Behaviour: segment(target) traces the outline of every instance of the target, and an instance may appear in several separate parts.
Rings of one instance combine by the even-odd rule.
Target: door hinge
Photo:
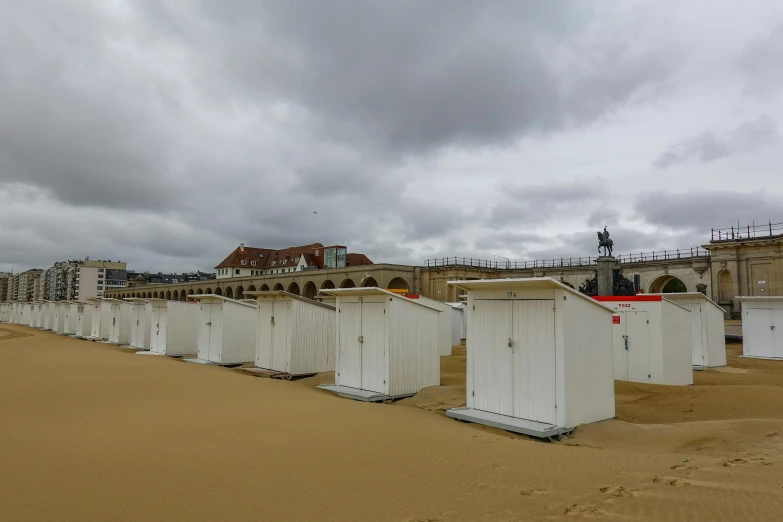
[[[357,342],[363,343],[364,341],[363,336],[358,336],[357,340],[359,341]]]
[[[475,397],[475,391],[473,391],[472,394],[473,397]]]

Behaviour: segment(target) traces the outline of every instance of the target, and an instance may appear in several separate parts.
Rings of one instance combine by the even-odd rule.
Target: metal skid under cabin
[[[770,359],[783,359],[783,297],[739,297],[742,309],[743,357]]]
[[[198,303],[160,300],[154,300],[149,303],[150,307],[149,328],[149,354],[178,357],[198,352],[199,331],[201,312],[201,307]]]
[[[245,292],[245,294],[257,297],[257,329],[255,363],[256,367],[292,376],[308,375],[335,370],[335,307],[282,291]]]
[[[322,289],[322,293],[336,295],[336,323],[335,383],[318,386],[341,396],[360,400],[377,402],[410,396],[418,393],[423,387],[440,385],[439,328],[440,310],[416,299],[409,299],[379,288]]]
[[[713,301],[700,292],[685,292],[679,293],[656,294],[691,311],[692,364],[695,369],[726,366],[725,325],[725,311]]]
[[[615,414],[612,342],[612,311],[603,305],[550,278],[453,281],[448,284],[467,291],[467,338],[466,407],[447,410],[447,416],[460,420],[478,423],[540,438],[558,437],[571,431],[579,425],[613,418]]]
[[[614,335],[614,375],[616,380],[667,385],[693,385],[691,312],[685,308],[658,295],[637,295],[635,296],[597,296],[593,298],[616,311],[613,317]]]
[[[199,325],[197,359],[186,359],[186,361],[207,364],[230,365],[238,365],[254,361],[256,348],[256,309],[254,305],[229,298],[211,294],[190,296],[199,302]]]

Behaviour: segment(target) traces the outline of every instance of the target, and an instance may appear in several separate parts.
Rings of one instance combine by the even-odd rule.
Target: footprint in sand
[[[590,517],[596,517],[601,516],[604,514],[601,510],[594,506],[588,505],[582,505],[574,504],[567,507],[564,511],[564,515],[584,515]]]
[[[679,464],[681,465],[675,465],[670,467],[669,469],[672,470],[678,470],[689,471],[699,469],[695,466],[686,466],[683,464]]]
[[[522,496],[531,497],[538,496],[542,495],[546,493],[546,490],[542,489],[530,489],[526,490],[521,490],[519,494]]]
[[[653,483],[662,484],[672,486],[680,486],[687,485],[690,483],[679,478],[667,477],[655,476],[653,479]]]
[[[628,489],[623,486],[606,486],[599,489],[600,492],[611,495],[607,500],[613,500],[613,498],[621,498],[632,497],[636,496],[636,492]]]
[[[739,464],[743,464],[747,463],[747,461],[743,459],[739,458],[735,458],[727,461],[722,462],[722,466],[727,467],[734,467]]]

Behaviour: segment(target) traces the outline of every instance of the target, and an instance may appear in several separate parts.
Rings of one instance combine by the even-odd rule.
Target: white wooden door
[[[514,416],[513,394],[513,302],[497,300],[474,300],[474,308],[472,315],[471,345],[469,349],[473,351],[472,360],[472,374],[473,384],[472,388],[473,408],[503,415]]]
[[[388,389],[386,379],[387,371],[386,356],[385,303],[361,303],[361,389],[382,393],[387,393]]]
[[[274,304],[274,319],[273,336],[271,348],[272,352],[271,356],[272,362],[271,369],[276,371],[289,372],[288,359],[288,337],[291,301],[278,301],[276,300]]]
[[[361,319],[361,303],[341,303],[338,311],[339,331],[338,345],[340,352],[336,360],[337,384],[355,388],[361,388],[362,380],[362,354],[360,338],[362,334]]]
[[[223,317],[224,307],[223,303],[217,302],[219,303],[213,303],[210,318],[211,324],[209,342],[209,360],[215,362],[222,362],[223,342]]]
[[[274,300],[260,300],[257,304],[260,319],[257,326],[257,338],[256,367],[267,369],[272,369],[272,348],[274,325]]]
[[[681,305],[691,311],[691,327],[692,349],[692,364],[695,366],[705,366],[705,356],[706,326],[702,312],[701,303],[690,303]]]
[[[159,308],[156,319],[156,330],[158,341],[158,349],[161,354],[166,354],[167,336],[167,332],[168,308]]]
[[[627,376],[629,381],[636,382],[647,382],[651,379],[650,370],[649,333],[648,312],[625,312],[627,343]]]
[[[746,355],[750,355],[758,357],[775,357],[775,324],[773,316],[773,311],[769,309],[748,309],[743,312],[743,334],[746,338],[744,341]]]
[[[613,345],[614,379],[628,381],[627,343],[627,321],[626,314],[622,312],[615,312],[613,316]]]
[[[514,417],[555,424],[556,420],[556,365],[554,307],[554,300],[521,300],[513,302],[513,329],[512,342],[513,372],[513,385]]]
[[[212,302],[202,302],[200,305],[200,319],[198,343],[198,358],[204,360],[209,360],[211,336],[211,322]]]

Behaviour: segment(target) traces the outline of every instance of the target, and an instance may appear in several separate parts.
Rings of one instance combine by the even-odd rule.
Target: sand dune
[[[144,521],[245,520],[391,521],[644,520],[675,521],[716,520],[778,520],[783,509],[783,407],[779,388],[783,380],[783,362],[736,359],[738,347],[730,347],[730,370],[696,372],[696,386],[685,388],[616,384],[618,419],[579,428],[569,439],[553,445],[446,418],[441,411],[464,402],[464,349],[442,362],[442,384],[393,405],[365,404],[338,398],[314,387],[330,375],[290,382],[251,377],[233,370],[189,364],[163,357],[144,357],[107,345],[70,339],[17,326],[2,325],[0,337],[0,520]]]

